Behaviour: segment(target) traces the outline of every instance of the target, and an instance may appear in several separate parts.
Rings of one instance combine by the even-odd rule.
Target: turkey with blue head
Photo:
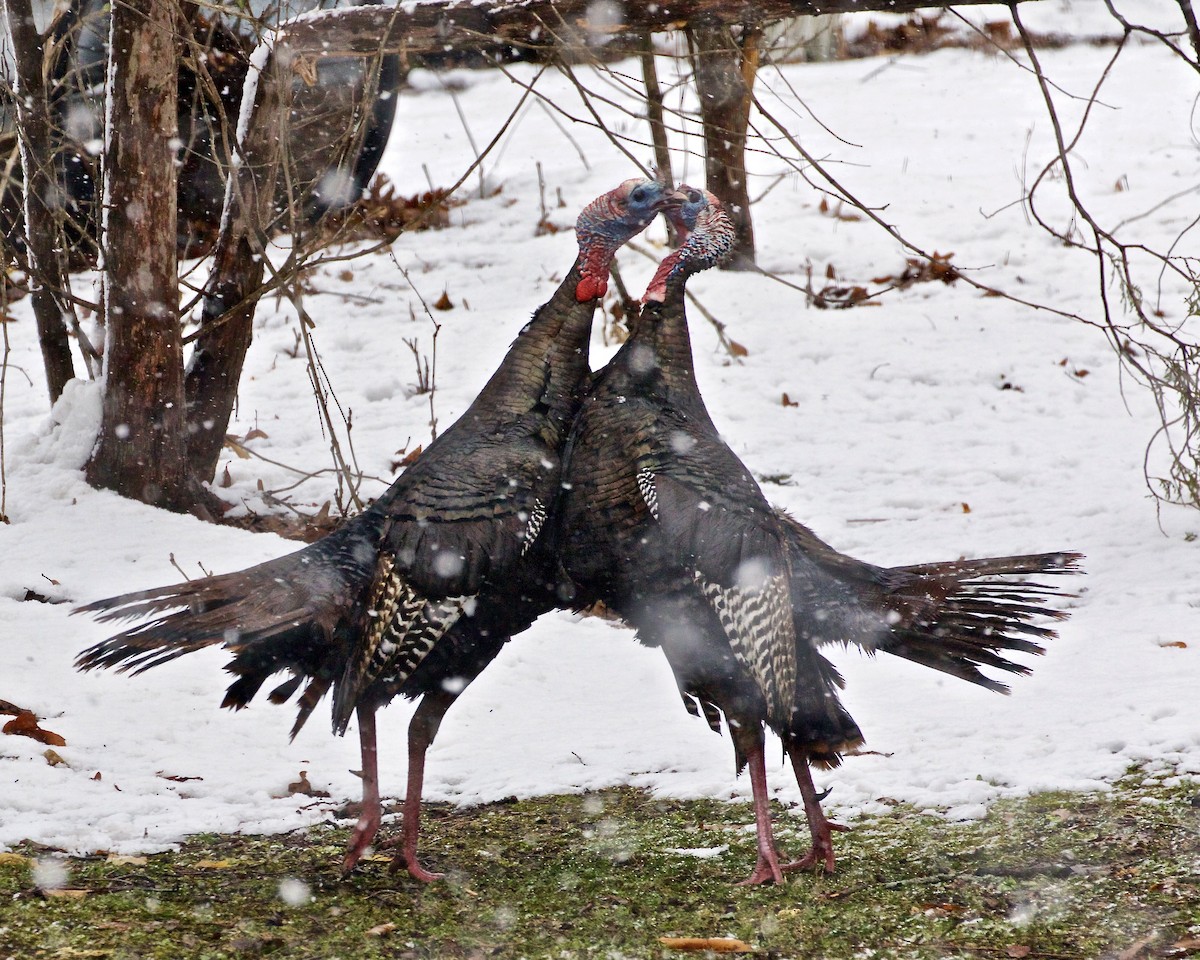
[[[416,854],[425,755],[448,708],[498,653],[506,641],[556,605],[556,566],[543,529],[560,484],[562,448],[589,372],[588,357],[592,316],[606,289],[611,261],[618,248],[679,198],[658,182],[630,179],[587,205],[576,222],[578,257],[549,301],[538,308],[474,403],[370,507],[328,536],[296,552],[244,570],[95,601],[79,608],[108,619],[150,618],[82,652],[79,668],[113,667],[137,673],[210,645],[221,644],[233,653],[226,669],[235,676],[222,706],[245,708],[268,680],[281,672],[290,676],[269,693],[270,701],[285,702],[300,690],[293,738],[328,691],[332,690],[333,732],[343,734],[356,714],[362,751],[363,809],[342,865],[346,873],[356,865],[378,834],[381,817],[374,713],[396,696],[421,699],[409,726],[407,787],[397,865],[424,882],[437,877],[420,864]]]
[[[843,678],[817,649],[832,642],[889,652],[995,689],[1004,688],[978,671],[984,665],[1019,673],[1027,669],[1006,659],[1006,651],[1037,653],[1053,631],[1032,621],[1063,616],[1044,602],[1057,593],[1029,576],[1074,572],[1077,554],[1045,554],[897,568],[877,567],[840,554],[766,500],[749,471],[720,437],[697,387],[684,310],[687,278],[720,262],[734,243],[734,227],[714,195],[683,186],[684,204],[666,211],[684,244],[664,259],[647,290],[632,335],[611,362],[595,376],[567,444],[563,493],[555,513],[562,566],[577,608],[601,601],[636,627],[641,642],[663,648],[688,711],[705,717],[718,732],[726,720],[734,745],[737,771],[749,766],[759,858],[746,883],[780,882],[788,870],[835,867],[832,832],[842,828],[825,818],[809,767],[832,768],[864,738],[838,698]],[[804,803],[812,843],[803,857],[785,864],[772,835],[764,758],[765,726],[778,735],[791,762]]]

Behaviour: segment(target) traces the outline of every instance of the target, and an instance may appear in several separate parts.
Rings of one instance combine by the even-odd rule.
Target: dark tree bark
[[[650,124],[655,156],[655,163],[658,180],[674,185],[674,180],[667,131],[664,120],[664,99],[657,75],[652,34],[646,32],[641,39],[639,57],[642,66],[647,106],[647,118]],[[669,242],[672,247],[678,246],[678,238],[671,222],[667,221]]]
[[[103,209],[102,246],[104,253],[103,305],[106,322],[103,417],[100,438],[86,471],[89,483],[144,502],[183,512],[195,506],[186,458],[186,430],[176,254],[176,181],[174,140],[178,133],[176,100],[177,72],[175,36],[180,20],[176,0],[124,0],[113,5],[107,90],[111,128],[107,130],[103,165],[106,202]]]
[[[51,401],[58,400],[67,382],[75,376],[67,325],[76,318],[70,294],[60,205],[53,201],[59,191],[54,163],[55,139],[45,83],[43,41],[35,26],[30,0],[4,0],[16,65],[16,106],[22,166],[25,177],[25,230],[32,291],[31,296]]]
[[[733,254],[723,266],[725,270],[751,269],[755,261],[755,247],[745,164],[745,150],[754,78],[757,68],[760,33],[757,29],[744,28],[740,44],[727,27],[703,25],[689,28],[688,34],[692,55],[694,79],[700,106],[706,149],[706,188],[723,201],[736,227],[737,239]]]
[[[201,325],[186,378],[189,464],[197,477],[210,478],[215,474],[234,405],[245,356],[252,338],[252,320],[264,278],[267,225],[271,222],[287,110],[286,97],[291,88],[290,75],[282,81],[276,74],[278,59],[272,54],[261,67],[254,90],[253,121],[247,125],[245,140],[235,146],[240,162],[231,176],[219,237],[213,254],[213,265],[205,287]],[[242,104],[243,115],[251,105]]]
[[[273,229],[292,229],[295,248],[303,246],[299,229],[304,223],[303,207],[312,173],[329,168],[349,169],[361,153],[371,114],[369,105],[346,115],[305,100],[306,85],[292,82],[313,68],[315,54],[299,55],[287,46],[286,31],[263,61],[250,68],[251,102],[242,104],[244,139],[234,146],[239,163],[231,176],[211,270],[205,285],[201,325],[186,376],[190,466],[196,478],[209,479],[215,475],[234,406],[245,356],[251,342],[255,307],[265,288],[266,248]],[[378,75],[365,86],[364,103],[371,103]],[[288,191],[276,189],[286,165]],[[379,70],[398,70],[397,64],[384,61]],[[305,125],[301,131],[292,127],[293,119]]]
[[[671,0],[659,3],[627,2],[620,5],[620,24],[614,27],[610,14],[595,31],[588,26],[590,13],[605,6],[591,0],[499,0],[485,5],[473,0],[445,0],[398,7],[359,7],[309,15],[287,27],[282,38],[294,51],[319,56],[389,53],[415,54],[444,52],[447,48],[488,50],[510,44],[524,48],[541,45],[549,48],[571,38],[599,37],[606,45],[615,42],[634,44],[644,32],[678,30],[692,23],[759,26],[797,16],[859,11],[909,12],[924,7],[944,5],[924,0]],[[1035,0],[955,0],[954,6],[1039,2]]]

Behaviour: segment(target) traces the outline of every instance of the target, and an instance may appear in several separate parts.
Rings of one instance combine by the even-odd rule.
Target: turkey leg
[[[744,752],[748,764],[751,781],[755,816],[758,857],[756,865],[750,876],[737,885],[756,885],[768,882],[782,883],[784,878],[773,833],[768,800],[764,749],[760,726],[757,741]]]
[[[381,809],[379,789],[375,710],[360,705],[356,710],[360,734],[363,792],[360,817],[352,832],[347,852],[342,863],[342,876],[348,876],[373,842],[381,822]]]
[[[788,746],[787,751],[800,789],[812,839],[812,849],[801,859],[785,865],[784,870],[804,870],[820,865],[827,874],[835,871],[835,857],[832,840],[832,831],[848,831],[849,827],[829,821],[825,816],[811,775],[806,751],[800,746]]]
[[[426,752],[435,738],[444,715],[457,698],[457,694],[431,692],[424,695],[410,722],[408,742],[408,768],[406,794],[403,809],[403,822],[400,847],[389,869],[394,871],[404,866],[414,879],[426,883],[442,878],[444,874],[430,872],[420,865],[416,852],[420,829],[421,800]]]

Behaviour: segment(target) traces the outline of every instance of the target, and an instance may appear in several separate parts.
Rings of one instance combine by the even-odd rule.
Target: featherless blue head
[[[676,232],[681,244],[686,241],[688,236],[695,228],[697,219],[701,213],[709,207],[709,194],[705,191],[682,184],[678,189],[678,194],[685,198],[682,203],[669,209],[666,214]]]
[[[602,296],[606,290],[609,265],[616,249],[646,228],[661,210],[680,201],[680,197],[663,184],[649,179],[630,179],[588,204],[577,218],[576,232],[582,263],[583,278],[577,286],[576,297],[581,302]]]
[[[667,283],[709,268],[722,261],[732,251],[736,238],[736,229],[718,198],[706,191],[682,185],[678,189],[678,194],[683,200],[682,204],[667,210],[667,215],[685,242],[662,261],[641,301],[665,301]]]

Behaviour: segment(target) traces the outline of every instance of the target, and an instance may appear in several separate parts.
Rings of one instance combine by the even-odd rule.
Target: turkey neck
[[[588,360],[592,319],[599,298],[578,302],[574,293],[582,275],[582,259],[578,259],[550,299],[535,311],[533,317],[512,344],[504,360],[475,400],[467,414],[477,421],[497,423],[532,413],[541,413],[549,419],[560,438],[564,435],[578,407],[580,386],[589,369]]]
[[[666,298],[663,302],[651,301],[643,303],[634,333],[612,361],[614,372],[631,393],[646,393],[668,398],[675,406],[704,409],[695,377],[693,356],[685,312],[683,281],[669,286]]]

